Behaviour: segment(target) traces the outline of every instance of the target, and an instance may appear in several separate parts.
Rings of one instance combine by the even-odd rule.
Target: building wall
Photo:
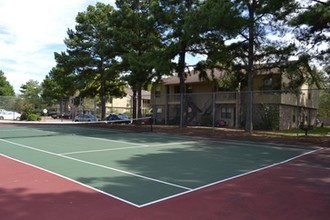
[[[114,98],[113,99],[106,103],[106,110],[107,114],[112,113],[125,113],[130,115],[133,111],[132,112],[133,105],[133,101],[132,96],[128,95],[125,96],[121,98]],[[149,113],[150,107],[151,109],[150,100],[150,95],[146,95],[148,96],[142,96],[142,101],[141,106],[143,115],[144,114]]]
[[[291,105],[280,105],[279,108],[279,130],[285,130],[294,128],[298,128],[296,127],[299,126],[299,109],[296,108],[298,107]]]
[[[106,104],[106,110],[107,114],[114,113],[124,113],[131,112],[131,97],[127,95],[122,98],[113,98],[108,102]]]
[[[284,77],[282,79],[280,74],[276,74],[272,76],[273,83],[271,88],[267,87],[267,75],[255,77],[253,97],[254,107],[254,124],[258,126],[262,125],[261,109],[255,106],[265,105],[274,106],[277,110],[278,128],[282,130],[297,127],[302,119],[302,113],[305,119],[307,114],[309,123],[314,123],[319,101],[319,91],[311,88],[304,84],[299,94],[295,94],[289,91],[281,91],[281,85],[287,83],[288,79]],[[218,120],[226,120],[227,126],[232,127],[244,126],[245,120],[246,106],[248,98],[248,93],[243,90],[239,92],[235,91],[229,92],[214,92],[212,85],[202,82],[185,85],[188,89],[187,95],[188,105],[188,115],[193,116],[189,122],[192,124],[203,124],[211,115],[213,123]],[[177,84],[165,85],[160,84],[154,87],[151,104],[154,108],[154,117],[161,117],[160,121],[167,123],[179,121],[181,97]],[[297,113],[297,102],[299,106]],[[193,103],[189,107],[189,102]]]

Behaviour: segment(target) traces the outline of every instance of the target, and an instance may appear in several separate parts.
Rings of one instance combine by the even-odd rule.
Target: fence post
[[[212,95],[212,126],[214,129],[215,125],[215,118],[216,106],[215,97],[215,93],[213,90]]]

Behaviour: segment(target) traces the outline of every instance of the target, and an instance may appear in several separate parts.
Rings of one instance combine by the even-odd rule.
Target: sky
[[[2,70],[8,82],[13,86],[15,93],[20,94],[19,90],[21,86],[30,80],[35,80],[41,83],[56,64],[54,57],[54,52],[61,52],[67,50],[63,41],[67,36],[67,28],[74,29],[76,23],[75,19],[78,13],[86,11],[88,5],[94,5],[98,2],[114,5],[115,0],[45,0],[0,0],[0,70]]]

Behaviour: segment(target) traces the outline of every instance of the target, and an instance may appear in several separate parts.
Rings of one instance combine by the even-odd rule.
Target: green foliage
[[[309,131],[308,132],[308,136],[321,137],[323,137],[329,133],[330,133],[330,126],[326,126],[322,127],[317,127]],[[294,137],[298,135],[298,136],[305,135],[305,132],[299,129],[297,132],[297,129],[289,129],[291,130],[279,131],[275,131],[271,132],[272,135],[285,136],[292,136]]]
[[[324,80],[325,84],[325,89],[320,91],[320,100],[318,112],[318,116],[321,117],[330,117],[330,78],[327,78]]]
[[[13,88],[7,80],[3,72],[0,69],[0,96],[14,96],[15,94],[14,90]]]
[[[102,97],[100,100],[101,104],[102,118],[105,116],[105,99],[111,95],[118,96],[122,95],[122,87],[125,85],[121,82],[117,68],[117,59],[118,51],[114,50],[113,28],[116,26],[113,22],[113,18],[114,8],[109,5],[97,2],[95,6],[88,6],[87,11],[78,13],[76,20],[75,30],[69,29],[67,33],[68,37],[63,41],[67,47],[67,52],[59,54],[56,52],[55,57],[57,62],[57,66],[52,73],[54,77],[55,83],[59,88],[65,91],[70,91],[69,95],[73,95],[76,91],[80,91],[80,97]],[[51,82],[45,82],[45,86],[51,85]]]
[[[28,116],[29,115],[25,112],[24,111],[21,115],[20,120],[24,120],[23,121],[27,120]]]
[[[41,116],[37,114],[33,113],[23,113],[21,116],[20,120],[33,121],[39,121],[41,120]]]
[[[203,115],[200,120],[200,125],[203,126],[212,126],[213,121],[213,117],[210,115]]]
[[[39,121],[41,120],[41,116],[35,113],[33,109],[29,108],[25,108],[27,109],[24,109],[20,118],[20,120],[31,121]]]
[[[155,2],[153,9],[153,14],[162,32],[161,36],[164,47],[162,55],[166,54],[164,60],[172,60],[167,64],[168,69],[173,68],[180,80],[180,91],[185,92],[185,80],[187,75],[186,70],[187,70],[186,57],[188,54],[193,55],[204,55],[208,56],[208,63],[215,63],[220,61],[215,58],[224,57],[217,54],[224,55],[226,50],[224,41],[225,37],[238,32],[237,27],[234,16],[239,16],[233,9],[231,1],[204,1],[196,0],[174,1],[163,0]],[[183,118],[187,107],[187,101],[183,99],[182,108],[180,111],[181,122],[180,126],[184,127],[187,119]],[[235,24],[229,25],[231,21]],[[201,75],[205,72],[200,71]]]
[[[301,43],[302,41],[302,52],[307,54],[312,57],[313,57],[314,61],[318,60],[325,69],[329,67],[330,49],[329,33],[330,29],[329,23],[330,17],[330,0],[324,1],[309,0],[307,3],[308,7],[302,7],[303,9],[290,21],[290,25],[297,28],[296,36]],[[311,50],[308,48],[315,48],[315,46],[319,48],[316,50]],[[302,4],[306,3],[306,1],[301,1]]]
[[[146,88],[151,82],[159,80],[165,75],[170,75],[175,71],[180,79],[180,90],[185,92],[185,80],[187,72],[186,55],[202,55],[206,58],[196,66],[202,78],[207,76],[206,69],[217,68],[225,71],[226,75],[222,81],[212,78],[214,84],[223,89],[234,90],[240,85],[251,92],[254,73],[269,68],[269,64],[255,68],[256,63],[268,64],[272,63],[277,68],[279,63],[287,62],[291,56],[296,54],[297,49],[293,42],[284,37],[293,30],[287,28],[287,20],[297,8],[297,1],[293,0],[221,0],[182,0],[149,0],[145,1],[135,0],[116,0],[116,9],[108,5],[99,2],[94,6],[89,6],[85,12],[77,13],[75,30],[68,30],[68,36],[64,41],[67,47],[66,52],[55,53],[56,64],[42,84],[42,97],[53,102],[63,97],[67,98],[71,96],[88,97],[97,97],[97,103],[101,102],[102,115],[104,116],[105,102],[109,97],[119,97],[123,95],[123,89],[127,82],[134,92],[134,96],[141,93],[141,89]],[[322,8],[311,6],[310,14],[304,15],[296,19],[296,25],[307,24],[315,31],[327,30],[326,15],[328,8]],[[293,81],[291,87],[296,87],[306,82],[316,82],[322,80],[317,73],[309,70],[314,74],[307,75],[296,66],[287,66],[285,70]],[[248,99],[247,112],[248,117],[246,125],[251,129],[252,121],[252,114],[251,110],[252,99]],[[316,21],[310,24],[307,18],[312,18],[320,12],[324,13]],[[179,117],[183,118],[187,104],[185,100]],[[310,60],[303,56],[301,57],[307,64]],[[277,127],[266,122],[268,127]],[[323,25],[323,28],[316,27],[317,24]],[[133,109],[141,109],[134,106]]]
[[[76,77],[68,67],[64,67],[62,62],[66,63],[65,59],[65,55],[61,54],[55,54],[55,58],[58,62],[57,66],[52,69],[43,81],[41,85],[42,89],[41,97],[49,104],[47,105],[52,105],[58,103],[63,99],[68,99],[76,93],[77,87],[75,83],[76,81]]]
[[[41,87],[38,82],[38,81],[33,80],[29,80],[29,81],[21,86],[20,91],[22,93],[17,101],[17,110],[21,111],[22,112],[29,112],[36,111],[34,112],[40,111],[41,107],[42,100],[40,99]]]
[[[326,34],[329,29],[330,11],[330,2],[329,0],[326,2],[318,2],[315,4],[309,4],[309,5],[306,10],[305,10],[300,13],[290,21],[290,24],[293,25],[297,26],[302,25],[307,25],[308,28],[303,28],[303,32],[301,32],[301,40],[306,40],[305,37],[311,38],[315,37],[314,40],[318,41],[327,39]],[[317,37],[315,34],[322,35]]]
[[[281,72],[290,80],[287,84],[283,84],[284,89],[289,90],[296,90],[294,91],[300,90],[301,86],[305,84],[311,85],[309,86],[315,85],[319,88],[321,88],[322,74],[314,69],[310,68],[309,61],[310,61],[308,56],[301,56],[297,61],[287,62],[282,64],[280,67]]]
[[[190,14],[189,17],[190,21],[189,23],[192,28],[188,30],[196,34],[204,33],[204,36],[210,36],[210,30],[214,37],[217,36],[221,38],[228,37],[236,36],[241,29],[244,21],[235,6],[233,2],[229,0],[221,0],[223,1],[215,0],[209,0],[202,3],[196,10],[196,12]]]
[[[115,23],[118,25],[115,32],[116,49],[120,51],[119,55],[122,60],[119,67],[120,67],[121,71],[128,73],[123,76],[123,78],[130,86],[133,90],[137,92],[132,95],[138,96],[138,103],[141,103],[141,91],[146,88],[150,84],[152,79],[156,76],[155,59],[159,60],[157,56],[155,56],[156,50],[161,47],[161,41],[160,34],[155,26],[156,21],[152,15],[150,10],[152,1],[137,1],[133,0],[127,1],[118,0],[116,3],[118,9],[115,14]],[[133,102],[133,116],[141,117],[142,114],[140,105],[138,107],[138,111],[136,115],[136,102]]]
[[[247,91],[253,91],[253,79],[256,72],[255,65],[257,63],[273,64],[274,65],[288,61],[295,48],[284,36],[291,31],[286,25],[288,16],[297,6],[294,0],[284,0],[280,1],[276,0],[253,0],[249,1],[243,0],[236,0],[234,1],[235,6],[245,20],[242,24],[242,30],[237,41],[230,45],[231,52],[230,53],[234,62],[238,67],[235,69],[245,72],[247,76]],[[252,97],[249,97],[247,101],[246,110],[247,116],[245,128],[248,132],[253,130],[252,108],[253,102]],[[271,31],[272,38],[267,37]],[[262,71],[262,69],[257,70]]]
[[[260,129],[265,130],[277,130],[279,127],[279,114],[277,106],[267,105],[263,104],[261,108],[261,117],[262,121]]]

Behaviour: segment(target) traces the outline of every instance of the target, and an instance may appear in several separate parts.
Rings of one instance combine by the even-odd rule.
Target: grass
[[[323,127],[317,127],[313,129],[308,131],[307,136],[311,136],[320,137],[325,136],[328,134],[330,134],[330,126],[325,126]],[[300,129],[289,129],[291,130],[279,131],[274,131],[270,132],[271,134],[281,136],[297,136],[305,135],[305,131]]]

